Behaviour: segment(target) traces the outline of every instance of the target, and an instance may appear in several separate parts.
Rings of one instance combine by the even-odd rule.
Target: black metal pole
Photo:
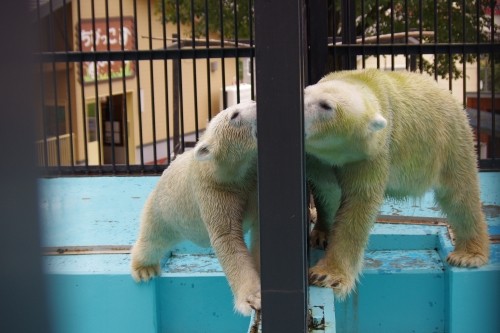
[[[326,68],[328,56],[328,5],[327,1],[321,0],[307,0],[308,38],[308,51],[309,51],[307,59],[308,65],[308,71],[307,84],[313,84],[318,82],[326,73]]]
[[[31,44],[33,33],[42,27],[33,25],[29,10],[31,1],[11,1],[3,3],[0,13],[0,39],[8,45],[8,51],[0,54],[0,97],[2,104],[0,127],[0,151],[2,155],[0,166],[0,210],[1,214],[0,255],[0,332],[49,332],[48,314],[42,271],[40,244],[40,224],[38,220],[38,213],[35,158],[35,120],[33,94],[34,90],[33,79],[34,67],[32,55],[33,49]]]
[[[356,20],[355,3],[349,0],[342,0],[341,5],[341,12],[343,25],[342,30],[342,44],[347,45],[356,44]],[[356,69],[356,56],[353,52],[349,52],[345,57],[344,55],[343,64],[343,69]]]
[[[260,220],[262,304],[262,332],[271,333],[275,332],[300,333],[307,332],[307,305],[308,301],[307,288],[307,239],[303,135],[303,99],[305,56],[305,32],[304,21],[305,8],[303,0],[290,1],[285,7],[280,1],[265,1],[255,0],[256,77],[258,118],[259,158],[259,210]]]

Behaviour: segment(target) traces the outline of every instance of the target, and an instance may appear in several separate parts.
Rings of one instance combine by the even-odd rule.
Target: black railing
[[[36,55],[39,62],[39,125],[37,129],[38,163],[46,175],[127,174],[160,173],[176,155],[193,146],[203,131],[208,120],[229,103],[234,103],[255,97],[253,23],[253,0],[238,1],[238,8],[221,1],[158,0],[154,2],[133,0],[37,0],[31,2],[32,17],[39,32],[39,50]],[[225,23],[229,20],[232,26]]]
[[[326,72],[336,70],[373,67],[386,70],[410,70],[433,75],[436,80],[441,82],[463,102],[476,135],[479,165],[481,169],[500,169],[500,137],[499,133],[500,107],[500,31],[498,25],[494,24],[496,13],[497,21],[500,14],[500,3],[496,1],[400,0],[387,1],[371,0],[352,1],[344,0],[328,0],[329,34],[328,49],[329,59],[318,65]],[[380,61],[388,58],[390,62],[384,66]],[[315,51],[320,54],[325,51]]]
[[[253,0],[236,0],[237,7],[221,1],[161,0],[146,2],[134,0],[32,0],[32,15],[39,32],[39,59],[40,82],[37,138],[38,160],[45,174],[58,175],[160,173],[176,155],[193,146],[203,131],[207,120],[228,104],[248,98],[255,99]],[[431,74],[463,101],[477,135],[478,159],[482,169],[499,169],[500,139],[498,133],[500,110],[500,47],[497,27],[493,24],[495,13],[500,14],[500,7],[493,1],[475,1],[420,0],[390,1],[368,0],[361,1],[330,0],[307,2],[307,22],[304,36],[308,41],[306,84],[313,84],[329,71],[347,69],[374,67],[386,70],[410,70]],[[266,29],[271,33],[280,25],[277,20]]]

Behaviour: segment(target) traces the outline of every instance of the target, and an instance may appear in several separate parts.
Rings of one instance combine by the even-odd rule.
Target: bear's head
[[[304,119],[305,147],[307,152],[332,165],[342,165],[346,163],[368,158],[377,153],[379,144],[383,144],[387,122],[381,112],[379,102],[371,90],[365,86],[337,80],[321,81],[317,84],[306,87],[304,94]]]
[[[194,152],[195,158],[199,161],[213,160],[219,162],[226,162],[230,164],[256,157],[257,149],[256,103],[253,101],[248,101],[227,108],[216,115],[209,123],[204,134],[194,148]]]

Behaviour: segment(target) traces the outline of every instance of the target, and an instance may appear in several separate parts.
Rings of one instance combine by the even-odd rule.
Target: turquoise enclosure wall
[[[53,253],[44,257],[53,327],[55,333],[121,332],[166,332],[170,333],[235,332],[247,332],[251,319],[234,313],[231,292],[216,258],[211,250],[197,247],[188,242],[180,244],[164,259],[162,277],[145,284],[136,284],[129,275],[129,255],[126,250],[134,242],[138,229],[140,212],[147,196],[159,177],[94,177],[86,178],[40,179],[40,209],[44,231],[43,242]],[[451,267],[446,263],[445,257],[453,248],[446,226],[378,223],[373,228],[365,258],[365,267],[356,292],[344,302],[334,301],[330,290],[318,288],[310,288],[310,306],[316,327],[312,332],[334,332],[399,333],[406,332],[439,333],[500,332],[500,244],[492,242],[490,265],[477,269],[462,269]],[[491,235],[500,234],[500,173],[481,173],[482,198]],[[440,218],[440,213],[434,204],[431,194],[419,200],[404,202],[386,202],[380,213],[396,219],[401,216]],[[315,250],[310,252],[312,263],[322,256],[323,252]],[[81,249],[77,254],[63,254],[68,249]]]

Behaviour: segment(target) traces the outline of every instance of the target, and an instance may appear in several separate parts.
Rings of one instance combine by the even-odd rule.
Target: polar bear
[[[428,189],[433,189],[436,201],[446,215],[456,237],[455,250],[446,258],[450,264],[463,267],[474,267],[487,264],[489,255],[489,241],[486,224],[481,207],[473,135],[462,105],[454,99],[449,91],[440,88],[433,80],[423,75],[404,72],[384,72],[376,70],[340,72],[329,74],[319,82],[306,88],[304,92],[304,119],[308,174],[317,208],[318,220],[311,234],[311,243],[317,245],[328,244],[325,255],[308,273],[311,284],[332,288],[340,299],[345,298],[353,289],[362,267],[364,252],[372,226],[385,196],[399,199],[422,196]]]
[[[185,152],[177,157],[161,176],[157,185],[148,198],[143,209],[139,234],[131,254],[131,274],[136,281],[146,281],[160,274],[160,260],[166,251],[182,240],[187,239],[201,246],[212,246],[226,275],[235,299],[235,309],[242,314],[249,315],[252,309],[260,309],[261,304],[260,293],[259,258],[258,246],[259,238],[257,202],[257,177],[256,102],[245,102],[222,111],[210,121],[205,132],[193,150]],[[244,229],[251,229],[252,255],[247,248],[243,236]]]

